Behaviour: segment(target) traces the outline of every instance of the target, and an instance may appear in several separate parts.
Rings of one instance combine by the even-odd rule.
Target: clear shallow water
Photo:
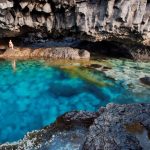
[[[83,128],[78,128],[74,129],[70,130],[72,131],[67,131],[66,133],[66,131],[58,133],[55,134],[45,147],[44,146],[42,147],[43,149],[54,150],[81,150],[85,140],[86,136],[85,136],[87,133],[87,129]]]
[[[122,80],[118,80],[116,81],[105,76],[105,74],[100,72],[89,69],[78,67],[79,63],[75,63],[76,68],[71,68],[65,65],[60,67],[53,67],[49,66],[47,62],[43,61],[17,61],[16,66],[14,61],[0,61],[0,118],[1,122],[0,127],[0,143],[9,142],[15,141],[20,139],[29,131],[42,128],[46,125],[48,125],[56,120],[56,118],[66,112],[74,110],[80,110],[95,111],[101,106],[105,106],[106,104],[111,102],[123,104],[126,103],[132,103],[139,102],[148,102],[149,97],[142,92],[143,96],[139,98],[136,94],[126,88],[122,85]]]

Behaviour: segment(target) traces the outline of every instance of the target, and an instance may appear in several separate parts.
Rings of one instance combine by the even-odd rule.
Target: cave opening
[[[77,48],[81,49],[85,49],[89,51],[90,51],[90,52],[93,57],[102,56],[106,57],[123,58],[127,58],[132,59],[132,55],[131,55],[130,51],[126,45],[120,42],[114,41],[107,41],[107,40],[92,42],[94,41],[90,41],[82,40],[77,47]]]

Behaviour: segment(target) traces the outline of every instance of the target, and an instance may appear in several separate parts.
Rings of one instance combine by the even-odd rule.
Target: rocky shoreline
[[[49,142],[55,133],[59,131],[59,132],[68,131],[77,126],[84,127],[88,129],[87,133],[85,135],[85,139],[84,144],[80,145],[82,150],[96,150],[100,149],[107,150],[122,150],[126,149],[139,150],[144,149],[142,150],[147,150],[150,146],[150,104],[129,104],[123,105],[113,104],[109,104],[105,107],[101,107],[98,112],[93,113],[80,111],[81,112],[71,112],[59,117],[55,123],[49,126],[48,126],[41,130],[32,132],[27,134],[23,139],[18,142],[14,143],[7,143],[0,146],[0,149],[5,150],[17,150],[34,149],[41,150],[50,146]]]
[[[37,49],[29,48],[22,48],[16,47],[13,49],[8,48],[4,53],[0,55],[0,58],[6,58],[19,59],[23,59],[28,58],[26,59],[33,58],[41,58],[45,59],[49,58],[56,59],[68,59],[73,60],[86,59],[90,59],[90,53],[86,50],[74,48],[68,47],[61,47],[45,48],[35,48]]]

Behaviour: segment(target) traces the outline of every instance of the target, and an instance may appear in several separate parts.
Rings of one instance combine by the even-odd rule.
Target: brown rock
[[[74,60],[79,59],[90,59],[90,53],[88,51],[84,50],[76,49],[69,47],[61,47],[45,48],[39,48],[35,49],[29,48],[20,48],[16,47],[13,49],[7,49],[1,56],[1,57],[8,58],[12,57],[15,58],[45,58],[62,59],[70,59]]]

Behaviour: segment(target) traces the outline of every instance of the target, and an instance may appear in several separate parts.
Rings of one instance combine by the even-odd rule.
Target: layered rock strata
[[[143,149],[146,150],[150,148],[150,104],[133,104],[123,105],[109,104],[105,107],[100,108],[98,112],[94,113],[85,112],[79,111],[81,112],[71,112],[66,114],[61,117],[52,125],[45,128],[40,131],[35,131],[26,135],[22,141],[21,139],[18,143],[10,144],[4,144],[0,146],[0,149],[13,149],[18,150],[23,149],[35,149],[42,150],[42,146],[46,145],[48,150],[48,142],[57,131],[61,132],[65,130],[69,132],[70,129],[76,126],[84,127],[90,129],[85,135],[85,141],[83,145],[81,145],[81,149],[86,150],[100,150],[98,149],[107,150],[123,150],[128,149],[135,150],[139,150]]]

